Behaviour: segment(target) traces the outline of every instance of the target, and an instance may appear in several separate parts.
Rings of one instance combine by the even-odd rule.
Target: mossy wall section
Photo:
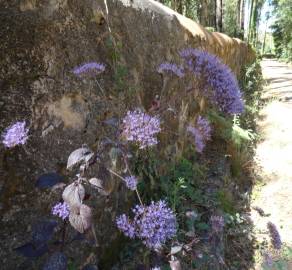
[[[98,146],[99,139],[109,131],[101,128],[103,121],[114,115],[124,115],[128,108],[143,107],[148,111],[155,96],[160,94],[163,83],[161,76],[156,70],[160,63],[166,61],[179,62],[178,51],[183,48],[192,47],[204,49],[217,55],[238,75],[242,66],[254,59],[254,52],[243,42],[218,33],[211,33],[198,24],[151,0],[107,0],[107,9],[102,0],[2,0],[0,4],[0,92],[0,132],[16,121],[26,120],[30,129],[30,137],[25,147],[18,146],[8,151],[0,144],[0,173],[1,247],[0,256],[2,263],[2,269],[15,269],[25,261],[12,250],[29,239],[32,224],[42,216],[50,216],[50,208],[60,197],[61,191],[38,191],[34,185],[38,176],[44,173],[56,171],[65,175],[68,182],[75,175],[67,173],[65,168],[68,155],[75,149],[86,143],[93,148]],[[110,196],[97,196],[92,203],[95,209],[95,218],[97,237],[100,243],[100,255],[117,237],[118,233],[114,225],[115,215],[130,206],[131,198],[116,180],[106,174],[105,187]],[[78,78],[71,72],[74,67],[89,61],[103,62],[106,66],[106,71],[95,78]],[[169,100],[175,100],[173,106],[180,107],[179,94],[183,86],[177,85],[168,94]],[[85,248],[78,247],[69,255],[80,260],[85,260]],[[192,115],[193,98],[188,98],[187,102]],[[89,172],[93,177],[100,173],[98,169]]]

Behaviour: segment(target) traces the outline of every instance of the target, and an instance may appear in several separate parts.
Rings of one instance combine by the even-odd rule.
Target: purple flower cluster
[[[73,73],[76,75],[80,76],[84,74],[96,75],[105,71],[105,66],[103,63],[89,62],[90,63],[86,63],[73,69]]]
[[[117,216],[116,222],[118,229],[124,233],[127,237],[131,238],[131,239],[135,237],[136,235],[135,227],[134,226],[127,216],[124,214],[123,214],[118,217]]]
[[[210,219],[211,227],[213,232],[217,233],[222,232],[223,229],[225,224],[224,219],[222,216],[212,215]]]
[[[58,203],[52,207],[52,214],[57,216],[63,219],[64,220],[68,217],[70,213],[69,209],[69,205],[65,202],[61,203]]]
[[[136,205],[132,210],[134,217],[131,221],[126,215],[122,215],[117,218],[117,225],[120,230],[127,236],[131,238],[137,237],[142,240],[145,245],[149,248],[154,249],[160,248],[166,241],[168,239],[172,238],[176,233],[176,218],[172,210],[168,208],[166,202],[161,200],[157,202],[153,202],[148,206]]]
[[[126,184],[127,188],[129,188],[131,190],[135,190],[137,186],[138,181],[136,177],[134,176],[128,176],[124,178],[124,180]]]
[[[211,129],[209,121],[205,118],[201,116],[199,116],[196,123],[196,127],[194,127],[190,125],[187,127],[187,131],[191,133],[193,135],[196,148],[197,152],[201,153],[203,150],[206,144],[206,140],[207,141],[211,139]]]
[[[17,122],[14,124],[10,126],[4,131],[2,135],[3,139],[3,141],[2,141],[5,146],[9,148],[13,147],[19,144],[25,144],[28,138],[28,133],[29,129],[25,127],[27,126],[26,125],[25,121],[21,122]]]
[[[243,112],[244,108],[241,91],[240,91],[238,83],[231,69],[221,62],[216,56],[200,50],[190,48],[184,50],[180,52],[180,56],[185,60],[188,68],[197,76],[204,79],[206,81],[206,85],[204,85],[203,92],[204,96],[206,96],[212,104],[216,106],[221,112],[228,114],[239,114]]]
[[[266,252],[265,254],[264,252],[264,262],[267,267],[272,267],[273,265],[273,259],[270,253]]]
[[[169,72],[173,73],[179,77],[182,78],[184,75],[184,71],[183,67],[180,67],[175,64],[167,62],[163,63],[161,63],[157,70],[159,72],[157,73]]]
[[[128,111],[126,115],[123,120],[123,128],[122,135],[129,141],[135,142],[139,144],[139,148],[142,149],[147,148],[145,147],[156,145],[158,142],[156,135],[161,131],[160,124],[160,119],[154,116],[151,116],[143,112],[139,109],[133,111]]]
[[[275,249],[281,249],[282,243],[280,235],[276,226],[276,225],[271,222],[268,222],[267,224],[267,228],[268,228],[272,244]]]

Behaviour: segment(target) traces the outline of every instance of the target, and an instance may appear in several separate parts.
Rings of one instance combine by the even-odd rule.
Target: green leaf
[[[280,261],[275,262],[275,266],[277,270],[288,270],[286,261],[282,260],[278,260]]]
[[[209,225],[207,223],[201,222],[196,224],[195,225],[198,230],[208,230],[209,229]]]
[[[287,255],[288,259],[292,259],[292,248],[291,247],[287,247]]]

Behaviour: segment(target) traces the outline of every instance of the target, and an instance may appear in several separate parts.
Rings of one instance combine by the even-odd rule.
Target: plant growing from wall
[[[176,259],[180,252],[189,253],[196,240],[195,235],[190,235],[190,242],[177,244],[175,240],[179,224],[175,211],[180,199],[179,190],[186,186],[186,190],[183,196],[201,196],[189,191],[194,187],[180,175],[174,183],[170,209],[166,200],[161,199],[154,201],[145,202],[138,188],[141,179],[133,173],[134,169],[132,163],[133,157],[155,150],[161,143],[160,138],[163,132],[168,131],[168,124],[164,118],[165,112],[172,112],[177,123],[176,130],[172,130],[176,144],[176,154],[184,154],[185,142],[190,142],[195,152],[200,155],[212,137],[213,128],[206,116],[206,103],[224,117],[229,117],[243,112],[244,106],[241,93],[236,79],[231,70],[216,57],[206,52],[190,48],[180,51],[181,64],[165,62],[157,66],[157,71],[162,75],[163,87],[160,96],[155,98],[151,108],[147,111],[143,108],[134,106],[124,113],[123,117],[107,119],[104,123],[115,130],[112,134],[101,139],[95,152],[85,144],[76,149],[69,155],[67,162],[67,170],[74,172],[70,183],[64,187],[61,199],[52,206],[52,215],[59,217],[59,222],[52,219],[42,221],[34,226],[30,242],[16,249],[21,254],[27,257],[39,257],[50,251],[50,257],[42,269],[49,269],[62,270],[67,268],[67,258],[62,251],[75,239],[67,239],[67,232],[69,223],[79,234],[91,234],[95,240],[93,210],[86,202],[88,198],[88,189],[109,196],[103,185],[103,180],[98,177],[90,178],[86,175],[90,167],[97,165],[104,175],[120,180],[128,189],[136,194],[138,202],[133,208],[130,216],[124,213],[116,217],[116,224],[118,229],[131,239],[140,239],[147,248],[161,253],[163,249],[167,254],[172,269],[179,269],[180,262]],[[22,122],[18,122],[4,131],[3,142],[5,146],[12,147],[18,144],[24,144],[28,136],[28,130]],[[73,74],[82,78],[89,78],[97,76],[105,71],[106,67],[103,63],[89,62],[73,69]],[[168,85],[172,80],[189,86],[181,96],[181,105],[177,108],[172,107],[172,100],[166,99],[167,95]],[[36,184],[38,188],[46,188],[55,187],[63,182],[63,177],[56,173],[48,173],[39,177]],[[224,228],[224,220],[219,216],[213,216],[210,222],[215,235]],[[199,111],[192,117],[187,100],[191,98],[199,100]],[[61,235],[61,239],[52,245],[52,237],[57,232]],[[202,221],[196,228],[204,230],[209,226]]]

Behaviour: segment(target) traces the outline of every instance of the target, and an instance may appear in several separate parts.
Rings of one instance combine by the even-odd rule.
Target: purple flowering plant
[[[2,134],[2,143],[3,143],[5,147],[10,148],[20,144],[24,145],[28,139],[28,134],[29,130],[26,126],[26,122],[24,121],[18,121],[6,128],[4,132]]]
[[[280,250],[282,246],[282,242],[280,234],[275,224],[271,222],[269,222],[268,221],[267,226],[269,233],[272,245],[275,249]]]
[[[163,72],[171,73],[179,77],[180,78],[184,77],[184,70],[182,66],[180,66],[180,67],[175,64],[167,62],[163,62],[165,63],[160,64],[158,68],[157,69],[158,73],[165,73]]]
[[[69,217],[70,210],[69,209],[69,205],[65,202],[61,203],[59,203],[55,204],[52,208],[52,214],[61,218],[64,220]]]
[[[183,62],[180,66],[173,63],[166,62],[159,65],[157,69],[159,73],[173,74],[177,76],[181,79],[185,79],[194,84],[193,89],[197,91],[200,96],[206,98],[211,105],[224,114],[227,115],[241,114],[244,110],[244,104],[241,91],[236,78],[231,69],[226,65],[216,56],[205,51],[191,48],[187,48],[178,52]]]
[[[209,121],[205,118],[201,116],[198,116],[195,126],[190,125],[187,127],[187,131],[192,135],[193,139],[196,149],[197,152],[202,153],[203,149],[205,148],[206,142],[210,140],[211,138],[211,127]]]
[[[154,202],[152,201],[150,205],[146,206],[142,205],[137,205],[131,210],[134,216],[132,220],[124,214],[118,217],[117,218],[116,222],[119,229],[121,231],[127,236],[131,238],[137,238],[141,239],[146,246],[151,249],[157,249],[161,248],[164,243],[169,239],[173,238],[176,234],[177,229],[176,226],[176,219],[175,215],[172,210],[168,207],[166,202],[161,200],[162,201]]]
[[[72,72],[77,76],[90,75],[92,76],[97,75],[105,71],[105,64],[101,63],[93,62],[90,62],[83,64],[74,68]]]
[[[178,224],[176,213],[168,205],[167,200],[160,199],[146,203],[140,193],[138,184],[142,179],[132,172],[130,164],[131,157],[140,152],[145,153],[156,148],[160,141],[160,133],[165,132],[164,112],[171,112],[176,119],[176,111],[166,104],[162,104],[162,99],[158,97],[152,107],[148,110],[138,108],[125,112],[120,119],[111,119],[104,122],[115,129],[114,138],[102,138],[96,152],[86,145],[74,150],[69,156],[67,162],[67,170],[75,172],[70,183],[66,185],[62,183],[63,179],[56,173],[45,174],[37,179],[37,186],[44,188],[50,187],[57,188],[62,188],[62,199],[52,207],[51,214],[63,220],[61,250],[70,242],[66,237],[66,229],[69,224],[80,234],[90,234],[96,244],[96,238],[94,229],[93,210],[86,201],[88,197],[88,189],[98,192],[102,195],[109,195],[99,176],[91,178],[87,175],[89,167],[96,165],[108,174],[120,180],[125,187],[136,194],[138,203],[132,209],[130,215],[123,213],[116,217],[116,225],[118,230],[131,239],[139,239],[148,248],[156,251],[169,248],[168,242],[172,247],[178,230]],[[231,71],[217,58],[207,53],[191,49],[187,49],[180,53],[185,64],[179,66],[173,63],[163,62],[156,70],[164,76],[173,76],[180,80],[186,79],[186,75],[194,77],[204,77],[207,85],[201,89],[203,96],[220,111],[227,114],[234,114],[241,113],[243,109],[242,97],[235,78]],[[211,126],[208,120],[200,115],[191,120],[181,114],[180,119],[187,119],[183,122],[182,129],[184,134],[190,135],[198,153],[203,151],[207,143],[211,138]],[[5,130],[3,134],[3,144],[7,147],[12,147],[18,144],[24,144],[28,138],[28,130],[25,126],[25,122],[18,122]],[[77,76],[90,75],[96,75],[105,71],[105,65],[97,62],[90,62],[74,68],[72,72]],[[217,232],[223,229],[224,223],[221,217],[212,217],[211,222],[213,230]],[[47,244],[57,226],[55,221],[49,221],[44,234],[50,234],[42,244]],[[105,160],[110,154],[121,161],[121,167],[117,166],[116,160],[109,165]],[[178,135],[173,131],[174,136]]]
[[[200,87],[202,96],[206,97],[212,105],[214,105],[217,109],[225,114],[241,114],[244,109],[244,105],[241,92],[236,78],[230,68],[221,61],[218,57],[207,52],[191,48],[180,51],[180,55],[185,62],[186,68],[193,76],[201,81]]]
[[[128,111],[126,115],[123,119],[123,127],[122,136],[128,141],[133,142],[138,144],[140,149],[144,149],[150,146],[156,145],[158,142],[156,135],[161,131],[160,123],[160,119],[156,116],[152,116],[146,113],[141,111],[140,109],[137,109],[133,111]]]
[[[125,182],[128,189],[133,190],[135,190],[137,187],[138,182],[137,177],[133,176],[126,176],[124,179]]]
[[[212,215],[210,218],[211,227],[213,232],[215,233],[219,233],[223,231],[225,224],[225,222],[223,216],[216,215]]]

